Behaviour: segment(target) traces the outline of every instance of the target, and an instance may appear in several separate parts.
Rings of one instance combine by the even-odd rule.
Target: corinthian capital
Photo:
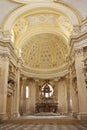
[[[0,29],[0,40],[3,41],[8,41],[12,42],[13,38],[13,36],[12,32],[11,32],[8,30],[6,30]]]
[[[77,25],[73,27],[73,34],[75,34],[75,35],[80,33],[81,31],[80,27],[81,26]]]
[[[75,55],[78,57],[83,56],[83,48],[80,48],[75,50]]]
[[[10,59],[10,54],[8,53],[0,53],[0,59],[2,60],[9,61]]]

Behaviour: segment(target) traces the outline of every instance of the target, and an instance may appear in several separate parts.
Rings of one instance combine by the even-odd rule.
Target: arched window
[[[45,96],[43,97],[48,98],[52,96],[53,94],[53,88],[49,83],[45,83],[42,87],[41,90],[42,96]]]

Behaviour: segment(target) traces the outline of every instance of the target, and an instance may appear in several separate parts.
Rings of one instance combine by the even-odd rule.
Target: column
[[[70,98],[70,103],[69,110],[71,114],[73,110],[73,97],[72,86],[73,88],[72,83],[72,68],[71,64],[69,68],[70,80],[70,85],[69,90],[70,88],[69,92],[70,90],[70,96],[69,94]]]
[[[70,98],[70,78],[68,74],[66,77],[67,92],[67,113],[71,113]]]
[[[17,72],[17,85],[16,94],[17,98],[16,103],[16,108],[17,118],[20,114],[19,115],[19,110],[20,98],[20,69],[18,67]]]
[[[16,77],[17,81],[16,79],[16,85],[14,93],[14,108],[15,106],[14,111],[15,117],[19,117],[20,115],[19,109],[20,105],[20,63],[19,61],[18,66],[16,72]]]
[[[77,80],[78,93],[79,107],[79,112],[78,119],[87,119],[87,90],[85,82],[85,79],[83,71],[84,66],[83,59],[84,59],[83,52],[83,48],[78,48],[80,49],[75,50],[75,66],[76,70]]]
[[[29,82],[30,90],[30,105],[29,103],[30,107],[30,114],[33,114],[35,111],[35,104],[36,96],[36,92],[35,81],[31,79],[30,84]]]
[[[26,77],[23,77],[22,80],[21,93],[21,109],[23,113],[26,113]]]
[[[2,119],[6,119],[7,117],[6,109],[7,99],[7,91],[8,79],[8,75],[9,69],[8,71],[9,65],[9,54],[5,53],[1,54],[0,55],[0,71],[1,69],[0,76],[0,118]]]

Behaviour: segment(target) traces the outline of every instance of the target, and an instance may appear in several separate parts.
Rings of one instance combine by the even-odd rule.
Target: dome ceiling
[[[23,63],[21,67],[22,73],[23,74],[29,76],[44,78],[55,77],[66,74],[68,72],[66,58],[69,53],[70,47],[68,41],[71,34],[75,34],[73,28],[81,22],[81,20],[78,12],[64,3],[57,1],[57,2],[49,0],[34,0],[30,3],[31,0],[10,0],[12,1],[20,3],[26,3],[24,4],[23,4],[12,12],[4,24],[4,30],[9,30],[9,33],[11,30],[11,40],[15,47],[15,52],[23,59]],[[36,3],[34,5],[33,1],[34,2]]]
[[[47,14],[47,12],[46,9],[40,9],[42,10],[37,10],[37,12],[33,13],[30,14],[32,15],[27,14],[23,14],[25,15],[17,19],[13,27],[15,40],[15,45],[17,48],[17,49],[21,50],[21,54],[23,61],[23,66],[28,69],[31,70],[35,71],[35,70],[42,73],[43,72],[47,73],[54,70],[58,70],[65,67],[66,65],[66,56],[67,56],[69,51],[68,38],[69,36],[72,32],[73,28],[71,23],[68,17],[62,13],[60,12],[56,12],[55,10],[49,9]]]
[[[19,38],[21,39],[27,35],[27,33],[31,32],[30,33],[29,35],[31,35],[31,33],[35,33],[36,36],[37,31],[37,29],[39,33],[40,33],[44,32],[42,31],[47,32],[49,31],[50,32],[53,31],[51,32],[63,33],[61,34],[67,38],[69,37],[73,30],[72,24],[71,23],[68,17],[62,13],[58,12],[53,11],[55,10],[50,10],[50,8],[48,13],[47,14],[47,10],[41,9],[39,12],[38,10],[36,14],[35,12],[33,13],[31,14],[33,15],[29,14],[31,15],[27,14],[25,17],[25,15],[18,19],[16,21],[13,27],[14,32],[15,36],[15,39],[19,45]]]
[[[42,70],[44,70],[48,71],[53,69],[57,69],[61,67],[65,64],[66,64],[66,56],[68,52],[68,50],[67,46],[66,41],[62,36],[58,36],[53,34],[47,33],[41,33],[43,34],[39,34],[34,36],[29,39],[28,38],[26,42],[25,40],[25,44],[24,44],[21,49],[22,53],[22,57],[24,62],[24,65],[28,68],[30,68],[36,70],[36,69],[44,71]]]

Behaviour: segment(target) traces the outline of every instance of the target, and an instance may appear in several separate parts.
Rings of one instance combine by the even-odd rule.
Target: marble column
[[[0,55],[0,71],[1,69],[0,76],[0,118],[2,119],[6,119],[7,117],[6,109],[7,99],[7,89],[8,81],[8,77],[9,69],[8,71],[9,67],[9,54],[3,54],[5,53],[1,54]]]
[[[79,107],[79,112],[78,119],[86,119],[87,121],[87,90],[85,82],[85,79],[83,71],[84,65],[83,61],[84,57],[83,52],[83,48],[78,48],[80,49],[75,50],[75,66],[76,70],[77,80],[78,93]]]

